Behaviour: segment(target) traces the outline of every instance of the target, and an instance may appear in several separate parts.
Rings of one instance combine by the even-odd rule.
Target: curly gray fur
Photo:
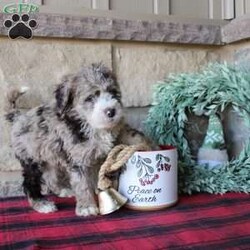
[[[21,115],[15,107],[15,101],[21,93],[14,90],[8,94],[13,97],[8,99],[11,110],[7,115],[12,123],[11,141],[13,149],[23,168],[24,181],[23,186],[33,208],[39,212],[47,213],[55,211],[57,207],[43,196],[42,191],[47,188],[57,195],[73,194],[76,198],[76,214],[80,216],[94,215],[98,213],[98,208],[94,197],[99,169],[111,149],[116,145],[121,143],[130,145],[140,143],[148,143],[142,134],[134,130],[124,123],[123,119],[120,89],[112,72],[102,64],[94,64],[89,67],[85,67],[77,74],[65,76],[60,84],[55,89],[55,100],[48,104],[37,107]]]

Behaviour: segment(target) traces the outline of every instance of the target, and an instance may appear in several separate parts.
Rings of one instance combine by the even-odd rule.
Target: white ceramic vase
[[[162,150],[152,151],[136,151],[127,162],[124,170],[119,179],[119,184],[118,191],[128,199],[127,207],[132,209],[141,210],[155,210],[160,209],[174,205],[178,199],[178,185],[177,180],[178,176],[177,165],[177,152],[176,148],[168,146],[164,146]]]

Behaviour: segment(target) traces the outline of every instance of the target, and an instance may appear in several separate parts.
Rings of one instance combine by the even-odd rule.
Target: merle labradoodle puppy
[[[98,211],[94,195],[97,183],[97,175],[100,167],[110,150],[116,145],[122,143],[128,145],[147,142],[142,134],[132,129],[123,122],[121,95],[118,84],[110,70],[101,64],[94,64],[89,67],[83,68],[79,73],[65,77],[55,90],[55,101],[50,104],[37,107],[24,114],[20,113],[15,107],[15,100],[24,92],[15,89],[8,93],[8,102],[10,110],[6,117],[12,123],[11,142],[16,156],[22,166],[24,179],[23,184],[24,190],[32,207],[37,211],[43,213],[48,213],[56,210],[55,204],[44,197],[43,190],[47,189],[60,196],[74,195],[76,199],[76,214],[80,216],[97,215]]]

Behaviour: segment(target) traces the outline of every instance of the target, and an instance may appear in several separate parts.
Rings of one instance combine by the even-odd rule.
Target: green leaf
[[[154,168],[150,166],[147,166],[147,168],[150,173],[154,173]]]
[[[157,154],[156,157],[156,161],[159,161],[160,159],[160,154]]]
[[[141,176],[143,172],[142,168],[141,167],[137,173],[137,176],[140,177],[141,177]]]
[[[150,158],[143,158],[143,161],[149,164],[152,162]]]

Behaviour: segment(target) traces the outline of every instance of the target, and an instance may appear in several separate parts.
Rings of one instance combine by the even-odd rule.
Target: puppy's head
[[[61,116],[72,113],[80,119],[87,121],[90,126],[95,129],[111,129],[119,123],[122,117],[121,93],[115,78],[111,71],[106,67],[101,64],[93,64],[92,66],[84,68],[76,75],[68,76],[64,78],[63,83],[59,84],[55,92],[57,113]]]

